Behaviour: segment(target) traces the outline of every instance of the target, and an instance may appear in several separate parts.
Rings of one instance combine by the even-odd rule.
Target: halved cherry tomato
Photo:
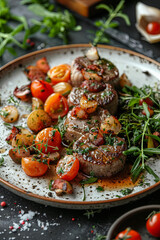
[[[34,80],[31,84],[31,90],[32,96],[40,99],[44,102],[45,102],[45,101],[53,92],[53,90],[50,84],[42,80]]]
[[[44,57],[40,59],[36,62],[36,66],[40,69],[41,69],[44,74],[45,72],[45,74],[49,71],[50,67],[46,58],[47,57]]]
[[[154,110],[152,109],[148,106],[148,110],[150,114],[150,118],[154,113]],[[146,113],[144,109],[142,112],[143,115],[146,115]]]
[[[61,83],[57,83],[57,84],[53,86],[53,89],[55,93],[59,93],[64,96],[67,96],[70,92],[72,88],[71,84],[70,84],[67,82],[59,82]]]
[[[61,82],[67,82],[70,78],[71,69],[70,71],[70,65],[66,64],[61,64],[63,65],[56,66],[50,69],[48,73],[48,75],[50,78],[53,84],[55,84]]]
[[[68,105],[67,100],[65,97],[58,93],[54,93],[50,95],[47,99],[44,105],[44,110],[50,115],[52,119],[58,119],[59,116],[62,117],[66,115],[69,109]]]
[[[28,66],[29,67],[25,68],[24,72],[27,76],[30,81],[37,80],[45,80],[46,76],[41,69],[40,69],[36,66],[30,66],[32,65]]]
[[[121,240],[125,239],[124,240],[128,239],[126,240],[141,240],[141,237],[139,233],[134,230],[128,228],[118,234],[115,239]]]
[[[38,177],[44,175],[48,169],[49,161],[48,159],[41,158],[41,156],[35,156],[37,155],[33,156],[35,155],[28,157],[26,157],[22,158],[22,168],[27,175],[33,177]]]
[[[160,237],[160,212],[154,214],[147,220],[146,225],[146,227],[148,231],[152,236],[156,237]]]
[[[61,146],[61,136],[58,130],[50,127],[51,128],[46,128],[40,131],[37,135],[35,139],[36,148],[43,153],[50,153],[55,152],[60,150]]]
[[[151,34],[152,35],[160,34],[160,23],[158,22],[150,22],[149,24],[148,22],[146,29],[147,33]]]
[[[140,99],[139,104],[140,105],[144,104],[142,103],[144,102],[148,104],[146,105],[153,106],[154,105],[153,101],[149,98],[145,98],[147,99]]]
[[[64,158],[59,161],[56,168],[56,172],[58,176],[59,177],[65,180],[70,181],[75,178],[78,173],[79,169],[79,161],[75,156],[71,155],[66,155]]]

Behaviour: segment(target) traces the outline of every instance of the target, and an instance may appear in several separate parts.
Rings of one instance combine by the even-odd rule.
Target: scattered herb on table
[[[99,20],[95,22],[95,25],[101,29],[97,31],[96,32],[95,37],[93,41],[94,46],[95,45],[98,43],[108,43],[109,41],[109,39],[106,33],[105,32],[106,29],[110,28],[114,28],[118,26],[119,25],[117,21],[113,21],[113,19],[119,17],[124,19],[127,25],[130,25],[130,21],[127,15],[122,12],[123,7],[125,2],[124,0],[121,0],[115,9],[112,8],[114,7],[109,7],[108,5],[104,4],[100,4],[95,8],[100,9],[102,9],[107,11],[109,15],[108,14],[108,18],[103,20]]]
[[[76,26],[76,20],[70,12],[66,10],[64,12],[60,11],[54,11],[54,5],[49,3],[47,0],[24,0],[20,2],[23,4],[28,4],[29,6],[28,8],[36,15],[43,17],[41,21],[35,20],[37,19],[32,19],[32,26],[28,26],[28,22],[24,16],[16,16],[12,14],[6,0],[1,0],[0,3],[0,56],[2,56],[7,49],[11,54],[16,55],[16,51],[15,50],[14,45],[18,46],[19,48],[26,49],[30,47],[34,46],[34,42],[29,39],[29,37],[39,31],[42,33],[48,33],[48,37],[57,37],[61,39],[67,44],[69,30],[70,31],[77,31],[81,30],[81,26]],[[23,33],[23,37],[21,37],[21,40],[17,40],[17,36],[21,33]],[[13,28],[10,24],[19,23]]]
[[[51,37],[57,37],[63,40],[65,42],[63,43],[68,43],[68,35],[69,31],[77,31],[81,30],[81,26],[77,26],[76,23],[76,21],[72,14],[67,10],[64,10],[64,12],[60,11],[51,11],[47,9],[40,4],[32,4],[29,6],[29,10],[33,12],[36,15],[43,18],[42,19],[41,21],[35,20],[33,18],[32,22],[36,25],[40,27],[40,31],[43,33],[48,33],[48,36]]]
[[[93,209],[89,210],[86,210],[86,211],[83,215],[87,216],[88,220],[89,219],[92,217],[93,218],[96,212],[97,213],[101,213],[102,210],[101,209],[95,210],[91,210]]]
[[[135,86],[125,86],[122,90],[123,94],[120,98],[120,102],[121,114],[119,120],[122,125],[122,129],[121,133],[123,137],[127,138],[128,150],[124,151],[125,155],[129,156],[129,158],[133,160],[133,165],[131,171],[131,176],[134,183],[137,180],[141,173],[146,170],[149,174],[153,175],[155,182],[158,182],[160,179],[156,174],[151,168],[148,163],[150,157],[160,155],[160,138],[158,134],[160,133],[160,95],[158,90],[154,90],[149,86],[143,86],[142,88],[138,88]]]
[[[102,235],[97,233],[96,236],[95,240],[106,240],[106,236]]]
[[[27,46],[25,42],[21,42],[16,39],[16,37],[19,33],[23,31],[27,31],[29,29],[28,26],[26,18],[23,16],[18,16],[12,15],[6,1],[5,0],[1,0],[0,3],[0,56],[2,56],[5,51],[8,50],[11,54],[16,55],[15,49],[13,48],[12,44],[14,44],[21,48],[26,49]],[[11,27],[11,22],[17,22],[18,24],[15,28]]]

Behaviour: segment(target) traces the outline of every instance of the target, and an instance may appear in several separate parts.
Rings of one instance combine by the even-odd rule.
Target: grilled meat
[[[94,176],[99,177],[110,177],[114,175],[123,169],[124,165],[125,165],[126,157],[123,153],[124,150],[126,150],[126,145],[125,140],[121,138],[116,136],[116,137],[107,136],[105,140],[105,144],[99,146],[99,144],[96,144],[95,140],[95,136],[93,138],[93,134],[95,135],[95,133],[88,133],[81,137],[74,143],[73,148],[75,152],[76,157],[79,159],[80,163],[80,168],[85,174],[90,175],[91,172],[94,173]],[[99,138],[98,134],[96,138]]]

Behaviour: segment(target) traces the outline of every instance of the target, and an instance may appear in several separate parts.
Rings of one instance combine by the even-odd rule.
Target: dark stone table
[[[109,229],[113,222],[120,216],[131,209],[141,206],[151,204],[160,204],[160,190],[159,190],[144,198],[119,207],[116,207],[94,212],[88,216],[86,211],[60,209],[41,205],[24,199],[19,197],[0,186],[0,201],[6,201],[7,205],[5,208],[0,207],[0,239],[6,240],[13,239],[39,239],[43,240],[45,239],[49,240],[53,239],[58,240],[72,240],[79,239],[83,240],[96,239],[106,239],[101,236],[106,236]],[[142,36],[138,33],[135,27],[135,5],[137,1],[126,1],[124,12],[130,15],[131,22],[131,26],[129,27],[125,25],[123,21],[120,20],[120,26],[117,30],[129,33],[130,37],[140,41],[146,51],[144,54],[151,50],[154,59],[160,61],[160,43],[154,44],[150,44],[142,40]],[[89,30],[95,31],[95,27],[87,21],[81,17],[77,17],[78,24],[82,25],[83,29],[82,32],[70,33],[69,38],[69,43],[86,43],[90,42],[89,35]],[[37,50],[37,47],[44,42],[46,47],[59,45],[63,44],[61,40],[55,39],[50,39],[44,35],[38,34],[33,39],[36,43],[35,47],[31,50],[33,51]],[[32,13],[29,12],[25,6],[20,5],[19,0],[10,0],[9,3],[14,14],[27,16],[29,18],[33,18]],[[109,44],[115,46],[125,48],[129,48],[129,47],[120,43],[117,35],[117,40],[112,38],[111,39]],[[1,66],[15,58],[7,53],[0,60],[0,64]],[[159,1],[155,0],[143,0],[146,4],[158,7]],[[30,212],[34,215],[32,219],[24,220],[27,224],[23,222],[21,216],[27,216],[25,214]],[[17,49],[17,57],[28,53],[28,51],[24,51]],[[18,228],[15,232],[9,228],[16,224],[21,228]]]

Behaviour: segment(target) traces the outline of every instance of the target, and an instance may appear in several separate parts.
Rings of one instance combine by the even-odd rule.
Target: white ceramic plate
[[[21,166],[14,163],[8,155],[9,146],[5,141],[5,139],[8,135],[10,131],[4,125],[2,120],[0,120],[0,149],[4,148],[7,150],[2,154],[0,156],[4,156],[5,160],[4,166],[0,168],[0,183],[9,190],[27,199],[48,205],[59,207],[77,209],[100,208],[110,207],[120,205],[137,199],[147,195],[156,190],[160,187],[160,182],[155,183],[153,177],[147,174],[145,176],[145,183],[141,186],[134,186],[132,193],[124,197],[118,188],[107,189],[101,193],[96,191],[97,184],[85,186],[86,197],[86,201],[83,201],[83,192],[81,187],[73,183],[74,195],[64,195],[63,197],[59,197],[53,192],[51,193],[48,188],[49,178],[51,178],[51,174],[49,172],[46,176],[39,178],[31,178],[25,175],[21,168]],[[51,67],[59,64],[66,63],[71,64],[72,60],[79,56],[83,56],[89,45],[85,44],[80,44],[78,45],[72,45],[55,47],[28,54],[13,61],[1,68],[0,77],[0,89],[2,106],[8,104],[7,100],[13,93],[14,88],[17,86],[21,86],[29,82],[23,72],[23,68],[28,65],[34,65],[37,59],[46,56]],[[112,61],[118,68],[121,75],[124,71],[132,82],[132,83],[140,87],[145,84],[152,85],[156,82],[160,82],[160,64],[144,56],[131,51],[113,47],[100,45],[98,49],[101,57],[104,57]],[[160,175],[160,161],[154,159],[150,161],[152,168],[159,177]],[[30,106],[20,102],[19,111],[21,115],[30,111]],[[26,119],[21,120],[15,124],[17,125],[26,126]]]

